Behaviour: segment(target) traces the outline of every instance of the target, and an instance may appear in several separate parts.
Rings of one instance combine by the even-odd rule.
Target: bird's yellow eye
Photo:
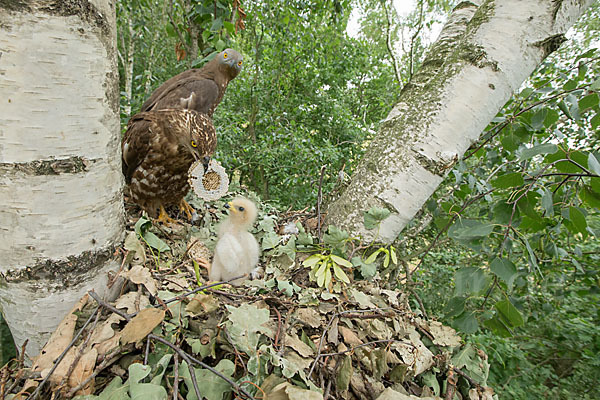
[[[239,61],[238,64],[238,66],[242,66],[242,61]]]
[[[191,142],[191,146],[195,148],[197,147],[197,145],[196,141],[192,140]]]
[[[228,56],[227,52],[224,52],[223,54],[223,58],[226,59]]]

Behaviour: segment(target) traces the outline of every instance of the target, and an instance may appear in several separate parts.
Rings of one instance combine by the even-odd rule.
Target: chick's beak
[[[231,210],[229,211],[234,212],[236,211],[234,206],[232,202],[229,202],[224,205],[225,208]]]

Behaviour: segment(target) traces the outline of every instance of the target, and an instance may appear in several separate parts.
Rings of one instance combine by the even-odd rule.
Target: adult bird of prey
[[[216,56],[201,69],[191,69],[183,72],[169,79],[156,89],[142,106],[140,111],[147,111],[171,108],[180,108],[189,109],[212,116],[216,108],[224,96],[228,83],[238,75],[242,68],[243,56],[233,49],[226,49]]]
[[[131,118],[122,141],[122,170],[130,190],[131,200],[142,207],[152,218],[158,216],[159,222],[173,222],[166,213],[165,207],[178,204],[191,220],[193,209],[183,200],[190,188],[188,181],[188,169],[195,160],[202,160],[215,152],[217,141],[216,132],[211,118],[194,110],[180,109],[165,109],[138,113]]]

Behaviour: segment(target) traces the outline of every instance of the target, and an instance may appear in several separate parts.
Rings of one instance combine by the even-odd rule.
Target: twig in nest
[[[173,317],[173,313],[172,312],[168,307],[164,301],[157,296],[155,298],[159,305],[163,308],[166,313],[168,313],[171,318]]]
[[[23,375],[24,371],[23,367],[24,365],[24,360],[25,350],[28,343],[28,339],[26,339],[21,347],[21,353],[19,354],[17,366],[17,371],[18,369],[17,375],[15,378],[15,380],[8,389],[6,393],[11,393],[13,390],[19,383]],[[4,399],[4,397],[1,398]]]
[[[187,360],[185,361],[188,361],[188,368],[196,396],[198,399],[202,398],[202,397],[199,390],[197,381],[192,363]]]
[[[188,296],[207,289],[220,285],[229,283],[236,280],[246,277],[246,274],[243,274],[225,281],[216,282],[208,285],[204,285],[200,287],[182,294],[176,296],[170,299],[162,301],[163,304],[168,304],[173,302],[182,300]],[[137,313],[137,312],[130,315],[130,317],[134,317]]]
[[[86,348],[91,338],[95,328],[97,325],[101,312],[97,312],[95,317],[94,324],[90,328],[88,332],[87,336],[84,342],[80,347],[77,355],[74,360],[71,364],[67,373],[63,378],[60,384],[61,387],[67,382],[70,377],[83,354],[84,349]]]
[[[352,348],[344,350],[339,352],[331,353],[326,353],[320,354],[320,357],[327,357],[340,355],[348,353],[353,351],[358,348],[380,343],[398,343],[406,345],[415,348],[414,344],[403,342],[405,341],[394,339],[385,339],[381,340],[377,340],[360,344],[352,347]]]
[[[382,309],[376,308],[377,309],[357,310],[350,310],[342,311],[333,315],[330,319],[321,336],[319,342],[317,354],[312,364],[307,376],[312,380],[311,376],[317,363],[321,356],[321,352],[324,340],[325,335],[329,330],[334,320],[339,317],[354,313],[359,314],[370,312],[381,312],[387,308]]]
[[[279,338],[281,331],[282,326],[282,322],[281,315],[279,311],[276,307],[273,307],[277,315],[278,319],[278,326],[274,341],[274,346],[277,347],[278,347]]]
[[[131,251],[127,250],[123,257],[123,259],[119,269],[109,280],[107,284],[107,286],[109,289],[113,286],[120,274],[124,267],[126,259],[130,252]]]
[[[246,365],[241,355],[230,336],[226,328],[223,328],[224,335],[227,342],[232,347],[234,352],[236,356],[236,366],[238,361],[239,361],[241,367],[244,368],[245,374],[249,373],[248,372]]]
[[[8,363],[2,368],[1,372],[0,393],[0,399],[4,400],[5,396],[5,389],[9,374],[9,370]]]
[[[104,360],[94,369],[93,373],[77,386],[69,391],[65,398],[70,398],[74,396],[77,392],[83,388],[93,379],[109,365],[111,364],[122,356],[122,354],[127,352],[134,348],[134,344],[132,343],[123,348],[120,346],[115,349],[105,356]]]
[[[267,399],[267,396],[263,389],[259,386],[254,383],[254,382],[248,380],[240,382],[240,384],[247,383],[252,385],[257,388],[257,390],[261,392],[262,394],[262,399]]]
[[[99,311],[100,306],[98,306],[83,325],[69,344],[63,351],[60,355],[54,362],[54,364],[46,376],[30,396],[28,396],[26,400],[30,400],[36,399],[39,395],[43,387],[68,352],[79,338],[84,330],[87,326],[92,320]]]
[[[251,395],[233,381],[218,371],[206,364],[198,360],[190,355],[174,344],[158,336],[153,334],[149,334],[148,337],[166,345],[174,350],[187,362],[189,367],[191,368],[192,364],[196,364],[210,371],[224,380],[232,386],[236,392],[241,393],[249,399],[254,399]],[[195,374],[193,373],[193,369],[191,369],[190,372],[195,389],[198,382],[194,383],[195,379]],[[202,398],[201,397],[198,390],[197,392],[198,398]]]
[[[452,367],[452,370],[466,379],[471,385],[472,386],[479,388],[482,388],[482,386],[461,370],[455,367]]]
[[[454,374],[454,372],[453,368],[448,369],[447,384],[447,388],[445,396],[445,400],[452,400],[454,396],[456,389],[457,378]]]
[[[173,400],[178,400],[178,394],[179,374],[179,370],[178,372],[179,366],[179,354],[176,353],[174,356],[174,373],[173,394]]]
[[[379,313],[370,314],[354,313],[356,314],[348,313],[344,314],[344,316],[348,318],[365,319],[372,319],[383,318],[387,317],[392,318],[396,316],[397,314],[393,311],[390,311],[382,313],[378,314]]]
[[[147,338],[146,342],[145,353],[144,361],[144,365],[147,365],[148,363],[149,354],[150,348],[150,338]]]
[[[122,311],[102,300],[98,294],[93,290],[92,290],[87,293],[99,304],[99,305],[107,309],[129,321],[131,320],[133,316],[126,313]]]

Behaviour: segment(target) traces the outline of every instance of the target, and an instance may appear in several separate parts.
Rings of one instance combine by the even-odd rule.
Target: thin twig
[[[1,373],[0,394],[0,399],[4,400],[5,396],[5,392],[7,380],[8,380],[9,372],[9,365],[8,363],[2,368]]]
[[[279,337],[281,332],[282,324],[281,314],[280,313],[276,307],[273,307],[277,315],[278,319],[278,326],[274,341],[274,346],[277,347],[278,347]]]
[[[148,363],[149,354],[150,348],[150,340],[151,339],[147,338],[145,350],[145,354],[144,361],[143,365],[147,365]]]
[[[307,376],[312,380],[311,376],[317,363],[321,356],[321,352],[325,336],[332,324],[335,319],[339,317],[347,314],[356,313],[376,312],[380,312],[388,308],[378,309],[356,310],[348,310],[339,312],[335,314],[331,317],[322,333],[320,338],[316,356],[311,365],[311,367]]]
[[[481,388],[481,385],[475,381],[469,376],[461,370],[456,367],[452,367],[453,372],[454,371],[466,379],[471,385],[472,386],[479,388]]]
[[[84,330],[94,317],[99,310],[100,306],[98,306],[92,313],[83,325],[69,344],[63,351],[60,355],[54,362],[54,364],[46,376],[32,394],[28,396],[26,400],[35,399],[40,395],[41,390],[56,369],[67,353],[73,346],[79,338]]]
[[[60,385],[61,386],[67,382],[70,377],[83,354],[83,352],[90,340],[99,320],[101,312],[97,312],[93,325],[89,329],[86,339],[80,347],[77,355],[71,364],[69,369],[67,373],[63,378]]]
[[[173,394],[173,400],[178,400],[178,395],[179,373],[178,368],[179,370],[179,355],[177,352],[174,356],[174,373]]]
[[[200,287],[182,294],[176,296],[170,299],[164,300],[163,303],[168,304],[173,302],[182,300],[186,297],[190,295],[219,285],[226,284],[239,279],[243,278],[247,276],[247,274],[243,274],[225,281],[218,282],[207,285],[200,286]],[[133,313],[135,314],[131,314],[132,317],[138,313]]]
[[[122,311],[102,300],[98,294],[93,290],[92,290],[87,293],[99,304],[99,305],[107,309],[129,321],[132,319],[132,316]]]
[[[352,352],[358,348],[359,348],[375,344],[384,343],[398,343],[413,347],[416,346],[411,343],[407,343],[401,340],[395,339],[384,339],[380,340],[377,340],[364,343],[357,345],[345,350],[338,352],[330,353],[326,353],[320,354],[320,357],[327,357],[340,355]]]
[[[457,378],[454,375],[454,371],[451,367],[448,372],[447,381],[447,388],[445,396],[445,400],[452,400],[454,396],[456,389]]]
[[[186,360],[188,365],[187,365],[194,389],[197,398],[199,399],[203,398],[200,393],[195,373],[195,371],[192,364],[189,360]]]
[[[23,375],[24,371],[23,367],[24,365],[24,360],[25,350],[28,343],[28,339],[26,339],[22,345],[21,348],[21,353],[19,354],[17,366],[17,374],[15,378],[15,380],[7,390],[7,393],[11,393],[13,390],[19,383]]]
[[[159,342],[164,344],[168,346],[177,352],[190,366],[194,363],[210,371],[224,380],[232,386],[236,392],[240,393],[250,399],[254,399],[251,395],[229,378],[213,368],[199,360],[198,360],[184,351],[179,347],[163,338],[153,334],[149,334],[148,337]],[[194,380],[194,375],[192,375],[192,380]],[[202,398],[199,395],[198,393],[198,398]]]
[[[69,392],[65,397],[70,398],[89,383],[93,379],[109,365],[121,357],[121,353],[126,351],[122,348],[118,347],[105,356],[104,360],[94,369],[93,373],[77,386],[69,391]],[[126,348],[133,349],[134,344],[129,344]]]

